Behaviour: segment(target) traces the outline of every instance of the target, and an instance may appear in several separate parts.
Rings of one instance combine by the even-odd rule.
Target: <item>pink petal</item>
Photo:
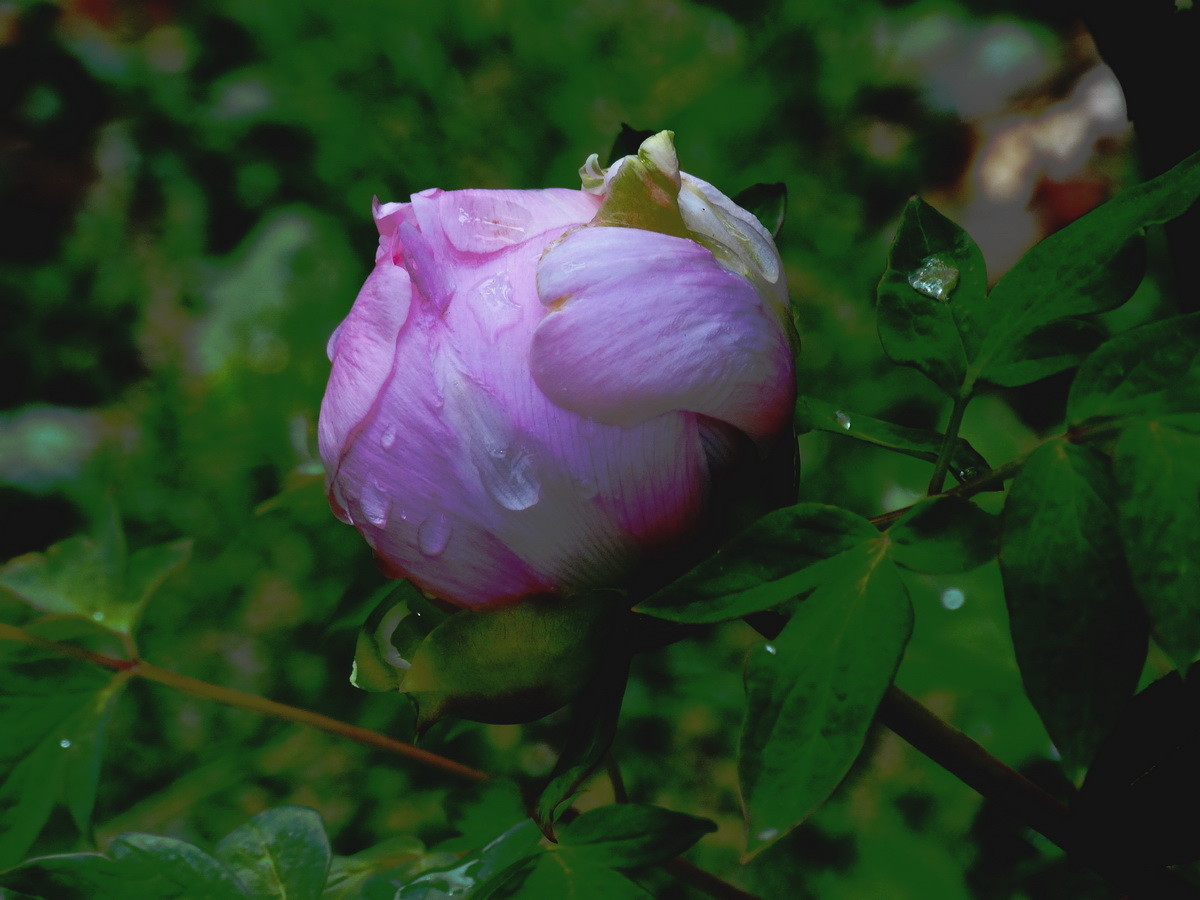
[[[327,351],[333,366],[320,411],[318,435],[321,456],[327,461],[336,459],[375,403],[390,373],[396,340],[408,317],[412,290],[409,277],[405,270],[386,261],[377,265],[362,288],[349,314],[330,338]]]
[[[791,350],[782,330],[749,281],[722,268],[707,250],[690,240],[627,228],[589,227],[573,232],[547,250],[538,268],[537,286],[542,302],[551,309],[535,332],[531,349],[531,367],[538,386],[558,405],[606,424],[633,426],[674,410],[687,410],[725,421],[761,442],[779,431],[790,415],[794,392]]]
[[[441,224],[452,247],[459,252],[473,254],[489,254],[521,243],[549,231],[561,231],[573,225],[585,223],[593,217],[600,204],[600,199],[581,191],[563,189],[525,190],[464,190],[441,193],[437,200]]]

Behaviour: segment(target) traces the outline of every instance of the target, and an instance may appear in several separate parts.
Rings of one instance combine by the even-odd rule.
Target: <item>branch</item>
[[[189,695],[308,726],[397,755],[469,781],[480,782],[492,779],[493,775],[380,733],[317,713],[184,675],[141,660],[126,660],[73,645],[42,638],[18,627],[0,622],[0,639],[37,647],[64,657],[74,659],[171,687]],[[754,895],[747,893],[681,857],[676,857],[662,864],[664,869],[680,880],[718,900],[758,900]]]

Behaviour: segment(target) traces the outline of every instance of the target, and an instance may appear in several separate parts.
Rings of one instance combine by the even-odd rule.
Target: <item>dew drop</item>
[[[105,619],[105,613],[101,611],[97,610],[92,613],[91,616],[92,620],[96,622],[103,622]]]
[[[776,655],[778,649],[772,644],[764,644],[764,650],[770,655]]]
[[[965,593],[959,588],[953,586],[942,591],[940,598],[941,605],[948,610],[955,610],[959,609],[964,605],[965,599]]]
[[[780,834],[779,829],[775,828],[767,828],[760,831],[756,836],[757,840],[764,842],[773,840]]]
[[[514,444],[494,445],[486,447],[486,453],[480,455],[477,465],[481,479],[490,496],[502,507],[515,511],[527,509],[536,504],[540,498],[541,486],[535,471],[533,456],[524,448]]]
[[[920,293],[943,302],[948,301],[958,282],[960,270],[935,255],[925,258],[918,269],[907,276],[908,283]]]
[[[837,410],[835,414],[835,419],[840,427],[844,430],[850,430],[852,426],[852,422],[850,416],[845,412],[841,410]]]
[[[460,205],[453,220],[444,224],[448,225],[447,234],[456,249],[476,253],[489,253],[524,241],[533,218],[532,214],[524,205],[494,196],[488,203],[479,201],[466,205]]]
[[[376,526],[384,526],[387,522],[390,511],[391,500],[376,476],[372,475],[364,484],[359,502],[363,514],[369,523]]]
[[[388,450],[394,446],[397,436],[397,427],[393,424],[388,424],[380,439],[381,446],[384,450]]]
[[[72,746],[72,742],[66,738],[62,738],[59,742],[59,746],[64,749],[68,749]]]
[[[349,504],[343,487],[340,481],[334,480],[332,484],[331,489],[333,504],[333,510],[336,518],[346,524],[354,525],[353,517],[349,510]]]
[[[502,273],[488,278],[475,287],[471,302],[471,309],[483,333],[493,341],[502,333],[513,327],[520,320],[521,307],[513,298],[513,287],[507,276]]]
[[[442,513],[435,513],[434,515],[422,521],[417,530],[418,546],[422,554],[429,557],[436,557],[444,552],[452,535],[453,527],[449,519]]]

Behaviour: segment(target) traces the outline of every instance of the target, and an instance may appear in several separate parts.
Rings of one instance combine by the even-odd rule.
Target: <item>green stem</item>
[[[964,392],[955,398],[950,416],[928,488],[927,493],[933,495],[941,493],[957,441],[964,413],[970,399],[970,394]]]
[[[491,775],[403,741],[317,713],[274,701],[249,693],[207,682],[171,671],[141,660],[120,659],[72,645],[41,638],[17,627],[0,623],[0,639],[32,645],[65,657],[73,658],[171,687],[189,695],[308,726],[401,756],[464,779],[477,782],[491,779]]]
[[[86,662],[133,677],[137,677],[173,688],[189,695],[311,727],[398,755],[457,777],[476,782],[493,779],[490,774],[380,733],[313,712],[181,674],[138,659],[127,660],[68,644],[39,637],[19,627],[0,622],[0,639],[37,647],[64,657]],[[758,900],[755,896],[745,892],[681,857],[677,857],[662,864],[664,869],[680,880],[718,900]]]

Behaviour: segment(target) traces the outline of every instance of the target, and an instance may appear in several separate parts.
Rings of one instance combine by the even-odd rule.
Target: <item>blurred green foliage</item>
[[[134,553],[190,538],[193,555],[148,604],[138,637],[141,654],[160,665],[409,738],[412,714],[404,698],[358,692],[348,681],[356,632],[383,583],[357,533],[333,520],[321,492],[314,423],[328,369],[323,345],[355,296],[374,255],[371,196],[397,200],[423,188],[575,186],[586,155],[606,152],[621,124],[675,130],[682,166],[732,194],[759,181],[788,185],[788,218],[779,236],[801,332],[800,390],[845,409],[914,428],[939,429],[949,405],[933,383],[886,361],[875,335],[873,296],[906,197],[932,192],[949,214],[973,202],[971,165],[990,121],[1059,96],[1081,63],[1073,25],[997,0],[830,4],[813,0],[690,3],[683,0],[496,0],[210,3],[80,1],[57,4],[0,2],[0,298],[8,314],[0,338],[0,558],[18,556],[80,533],[99,533],[115,501]],[[636,660],[615,745],[631,798],[714,819],[719,827],[689,854],[699,865],[767,897],[1088,897],[1104,892],[1023,828],[887,732],[875,732],[849,778],[813,819],[745,865],[734,750],[744,702],[741,669],[754,633],[735,622]],[[96,808],[96,840],[138,830],[211,846],[252,815],[280,803],[319,810],[338,854],[349,855],[401,834],[477,848],[510,824],[520,805],[357,745],[131,680],[112,710]],[[1004,761],[1059,790],[1049,738],[1021,691],[995,566],[955,575],[904,573],[916,624],[897,682]],[[803,498],[873,514],[910,503],[924,492],[930,464],[823,431],[802,436]],[[549,775],[566,726],[554,717],[528,726],[437,724],[425,738],[428,748],[523,782]],[[1023,389],[984,390],[967,413],[962,433],[993,465],[1014,457],[1063,420],[1066,381],[1055,377]],[[35,848],[40,854],[88,847],[65,811],[56,812]],[[1153,278],[1120,316],[1121,328],[1152,314],[1163,302]],[[1119,152],[1100,164],[1112,185],[1129,177]],[[581,805],[606,803],[610,789],[599,777]],[[0,593],[4,621],[28,614]]]

